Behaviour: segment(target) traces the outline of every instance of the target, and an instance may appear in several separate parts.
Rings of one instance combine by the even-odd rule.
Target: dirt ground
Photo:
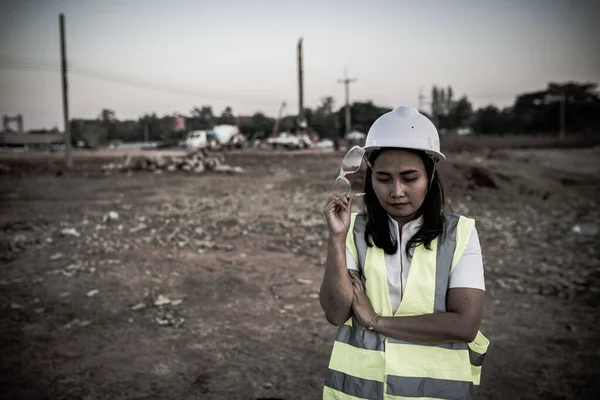
[[[103,174],[100,167],[107,157],[75,156],[75,171],[63,171],[59,157],[0,154],[0,335],[0,391],[2,399],[317,399],[320,395],[336,328],[327,323],[317,300],[326,248],[327,228],[321,210],[340,165],[341,154],[318,152],[283,153],[246,151],[226,154],[227,163],[245,168],[244,174],[134,172]],[[483,368],[481,399],[596,399],[600,390],[600,346],[597,329],[600,284],[599,239],[600,147],[579,149],[503,150],[447,153],[449,160],[440,170],[452,210],[476,219],[484,256],[487,294],[482,331],[492,342]],[[361,181],[360,172],[352,178],[358,191]]]

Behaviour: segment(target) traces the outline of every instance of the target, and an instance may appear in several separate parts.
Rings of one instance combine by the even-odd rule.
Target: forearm
[[[378,317],[375,322],[373,330],[386,336],[396,339],[413,343],[426,344],[438,344],[452,342],[464,342],[468,343],[473,340],[477,332],[478,328],[465,317],[458,313],[452,312],[443,312],[431,314],[412,316],[386,317]]]
[[[331,236],[328,241],[328,249],[324,275],[320,290],[320,303],[325,313],[327,320],[334,325],[341,325],[351,316],[353,295],[351,282],[348,273],[346,262],[345,238]]]

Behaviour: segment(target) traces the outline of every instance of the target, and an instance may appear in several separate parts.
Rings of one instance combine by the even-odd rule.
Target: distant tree
[[[191,117],[190,120],[190,124],[194,130],[203,130],[210,129],[215,125],[215,120],[212,109],[212,106],[207,106],[205,105],[200,108],[194,107],[190,112]]]
[[[371,100],[366,102],[355,102],[351,104],[351,124],[352,128],[360,131],[366,133],[374,122],[378,118],[385,113],[391,111],[391,108],[377,106]],[[345,107],[342,107],[336,112],[338,124],[338,135],[343,136],[345,132]]]
[[[114,111],[110,109],[104,108],[106,109],[102,109],[98,117],[99,120],[106,129],[106,136],[108,139],[108,141],[119,139],[119,136],[116,130],[115,124],[117,121]]]
[[[295,115],[288,115],[282,117],[279,127],[279,132],[290,132],[293,130],[296,123],[296,119],[297,119]]]
[[[440,88],[439,91],[439,114],[437,115],[445,115],[447,111],[447,100],[444,88]]]
[[[138,140],[144,140],[147,131],[149,141],[159,141],[165,138],[164,137],[163,130],[161,125],[160,120],[156,113],[149,113],[141,116],[138,120],[139,129]]]
[[[236,119],[230,106],[227,106],[223,111],[220,116],[217,120],[218,124],[231,125],[235,125],[236,123]]]
[[[501,110],[492,105],[490,105],[477,110],[472,120],[471,128],[478,134],[498,134],[510,132],[511,128],[511,123],[512,113],[510,108]]]
[[[558,134],[560,128],[561,108],[564,103],[566,132],[585,132],[596,135],[600,130],[600,94],[596,83],[565,82],[561,83],[550,82],[545,89],[521,94],[517,96],[512,107],[501,109],[490,105],[474,111],[466,95],[455,101],[452,86],[444,88],[434,85],[431,91],[431,115],[427,115],[439,129],[453,129],[469,126],[478,134],[524,133],[539,133]],[[143,140],[146,132],[150,141],[173,139],[186,132],[175,132],[175,118],[172,114],[159,117],[154,113],[145,114],[136,121],[118,121],[114,110],[103,108],[95,120],[71,119],[70,124],[73,143],[84,140],[97,146],[102,146],[115,139],[130,141]],[[276,119],[258,112],[250,116],[235,117],[229,105],[216,118],[210,105],[192,108],[186,122],[186,130],[212,129],[216,124],[237,124],[244,135],[270,135]],[[326,96],[321,99],[321,104],[315,109],[305,108],[304,113],[308,126],[324,137],[342,136],[345,132],[345,108],[341,107],[336,111],[334,97]],[[375,120],[392,109],[375,105],[372,101],[351,103],[351,127],[366,133]],[[280,122],[279,131],[295,132],[297,128],[297,115],[286,115]]]
[[[446,117],[446,128],[451,129],[455,129],[468,126],[471,122],[473,115],[473,108],[467,97],[464,96],[457,101],[451,104],[449,111]]]
[[[517,97],[513,106],[514,122],[515,128],[522,132],[548,133],[555,134],[560,131],[560,121],[561,103],[564,97],[566,132],[591,132],[600,130],[600,96],[597,89],[598,85],[594,83],[584,83],[569,82],[561,84],[550,82],[545,90],[521,94]]]
[[[114,111],[110,109],[102,109],[99,115],[99,119],[103,122],[106,123],[110,123],[116,121],[116,115]]]
[[[334,99],[330,96],[321,98],[321,105],[317,108],[315,110],[308,122],[310,127],[322,137],[332,138],[338,134],[338,122],[333,110],[334,106]]]
[[[238,118],[239,122],[238,126],[241,133],[248,137],[253,138],[265,138],[271,135],[275,119],[267,116],[261,112],[257,112],[251,116],[246,116]]]
[[[432,119],[437,120],[437,118],[440,114],[440,95],[437,86],[434,85],[432,89],[431,109],[431,113]]]

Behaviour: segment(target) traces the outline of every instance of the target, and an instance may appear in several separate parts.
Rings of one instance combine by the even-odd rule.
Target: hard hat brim
[[[431,157],[436,163],[446,160],[446,156],[443,153],[432,150],[426,150],[421,148],[405,147],[396,147],[374,146],[367,146],[363,147],[364,152],[367,154],[375,150],[382,149],[399,149],[414,150],[421,151],[425,153]]]

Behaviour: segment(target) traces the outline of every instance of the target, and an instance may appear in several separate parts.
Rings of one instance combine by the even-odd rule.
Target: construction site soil
[[[225,154],[226,164],[243,167],[243,173],[189,172],[103,171],[101,167],[116,155],[74,152],[74,170],[64,170],[61,154],[0,153],[0,336],[0,396],[4,399],[319,399],[337,327],[327,324],[317,298],[323,272],[328,232],[322,210],[343,154],[324,151],[286,152],[245,150]],[[600,284],[599,242],[600,147],[572,149],[509,149],[449,151],[440,172],[452,210],[476,219],[485,263],[486,301],[481,331],[492,341],[484,365],[480,395],[482,399],[596,399],[599,392],[600,345],[598,332]],[[361,190],[364,171],[351,176],[355,190]]]

